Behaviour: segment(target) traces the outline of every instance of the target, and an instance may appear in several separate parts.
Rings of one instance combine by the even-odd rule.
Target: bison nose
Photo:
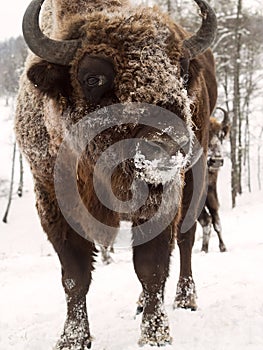
[[[179,138],[175,141],[175,140],[169,137],[156,140],[153,141],[154,144],[159,150],[160,155],[163,155],[163,153],[170,157],[177,155],[179,151],[183,154],[185,155],[189,152],[190,148],[190,141],[188,137],[184,136]]]
[[[136,146],[136,152],[134,158],[134,163],[136,170],[135,176],[144,180],[149,183],[155,184],[164,183],[171,181],[180,176],[181,171],[185,164],[185,158],[183,154],[179,151],[181,147],[173,147],[176,145],[165,142],[167,140],[146,140],[140,139]]]
[[[143,139],[143,143],[139,146],[141,151],[145,156],[149,160],[158,159],[169,159],[174,156],[178,155],[179,150],[184,156],[189,152],[190,148],[190,141],[188,137],[184,135],[178,138],[177,140],[173,139],[169,136],[162,135],[162,137],[157,137],[155,136],[151,138]]]
[[[146,140],[140,145],[140,150],[147,160],[151,161],[156,159],[157,160],[167,158],[167,156],[171,156],[173,154],[170,154],[172,151],[169,146],[165,142],[159,141],[150,141]]]
[[[215,169],[220,167],[223,166],[224,162],[223,158],[219,157],[212,157],[208,159],[208,166],[212,168],[216,168]]]

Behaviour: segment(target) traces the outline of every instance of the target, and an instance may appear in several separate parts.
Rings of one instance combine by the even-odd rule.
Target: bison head
[[[137,102],[149,103],[163,107],[172,111],[187,123],[191,125],[191,92],[185,90],[183,78],[189,75],[189,62],[202,53],[209,47],[215,36],[216,28],[216,18],[214,12],[204,0],[195,0],[201,10],[202,16],[202,24],[197,33],[191,36],[171,22],[168,18],[157,11],[150,9],[137,10],[129,7],[123,9],[115,4],[106,11],[96,10],[76,14],[69,13],[68,20],[64,20],[64,27],[57,31],[55,27],[50,29],[48,24],[43,23],[41,29],[39,23],[39,14],[44,0],[33,0],[26,11],[23,22],[23,31],[26,42],[33,53],[42,60],[31,65],[26,74],[35,87],[50,98],[57,101],[57,107],[59,111],[78,106],[84,106],[85,111],[91,112],[96,109],[116,103]],[[152,142],[152,149],[154,154],[167,142],[164,138],[145,130],[145,138]],[[167,152],[173,156],[179,147],[174,147],[173,142],[168,142]],[[193,86],[193,95],[196,95],[195,80],[190,71],[189,86]],[[79,112],[77,118],[81,118]],[[67,15],[64,10],[63,16]]]
[[[131,101],[153,103],[161,103],[165,94],[168,101],[173,104],[171,84],[177,82],[169,82],[171,70],[173,75],[187,77],[189,62],[209,47],[215,36],[216,28],[216,18],[213,11],[204,0],[195,0],[201,10],[203,20],[202,25],[197,33],[189,37],[184,31],[174,28],[174,24],[156,12],[146,9],[139,13],[129,7],[123,11],[116,7],[110,8],[108,16],[101,11],[79,14],[75,19],[71,16],[62,31],[53,35],[65,38],[61,40],[55,40],[44,34],[39,25],[39,13],[44,0],[33,0],[26,11],[23,22],[23,31],[25,40],[32,52],[43,60],[29,68],[28,77],[39,90],[52,97],[63,96],[70,100],[74,95],[78,99],[82,98],[89,104],[102,106],[106,104]],[[160,81],[162,81],[161,89],[165,90],[165,85],[169,88],[161,94],[160,89]],[[166,60],[163,72],[159,70]],[[108,102],[103,101],[104,96],[108,96]],[[146,88],[152,85],[152,89]],[[171,63],[170,67],[167,62]]]
[[[223,141],[229,133],[230,127],[229,116],[227,111],[220,107],[216,108],[224,112],[224,117],[221,123],[214,117],[210,118],[209,140],[208,149],[208,165],[209,171],[217,171],[219,167],[223,166],[224,162],[222,152],[222,148],[221,146]]]

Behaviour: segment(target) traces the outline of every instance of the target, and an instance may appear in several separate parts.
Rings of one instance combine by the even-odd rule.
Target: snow
[[[174,156],[170,157],[166,160],[167,153],[163,152],[163,157],[160,159],[155,159],[151,160],[146,159],[145,155],[141,153],[141,149],[137,149],[134,159],[134,163],[137,171],[139,172],[137,174],[138,178],[142,179],[149,183],[155,184],[156,185],[161,183],[164,184],[173,180],[180,174],[180,170],[186,165],[185,157],[179,152]]]
[[[223,236],[228,249],[226,253],[219,253],[217,237],[213,234],[210,241],[209,254],[201,253],[201,230],[198,226],[197,237],[193,252],[193,270],[198,296],[198,310],[194,311],[179,309],[173,310],[173,305],[179,273],[179,253],[177,247],[173,254],[170,275],[166,285],[165,306],[168,315],[173,345],[167,345],[165,349],[195,350],[234,350],[238,349],[253,350],[263,349],[263,294],[263,241],[261,216],[263,211],[262,192],[247,193],[238,198],[238,206],[232,210],[229,193],[230,181],[229,164],[227,160],[219,175],[219,185]],[[0,223],[0,350],[43,350],[52,349],[61,333],[65,319],[66,308],[64,294],[60,279],[60,265],[58,259],[40,226],[35,208],[32,181],[28,169],[25,171],[25,193],[21,199],[14,193],[8,224]],[[91,286],[87,299],[91,332],[94,337],[92,350],[139,350],[137,343],[140,336],[140,328],[141,314],[135,318],[136,305],[141,289],[132,265],[132,252],[128,249],[116,249],[112,264],[104,266],[98,256]],[[12,121],[8,119],[10,111],[0,99],[0,125],[1,135],[0,140],[1,154],[0,179],[8,180],[11,172],[11,161],[13,137],[12,132]],[[2,216],[6,206],[6,197],[0,196],[0,212]],[[157,348],[144,345],[143,350],[153,350]],[[18,171],[15,175],[17,184]]]

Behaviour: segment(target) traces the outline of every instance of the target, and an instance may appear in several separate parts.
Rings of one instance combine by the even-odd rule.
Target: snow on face
[[[141,179],[149,183],[157,185],[161,183],[164,184],[171,181],[176,179],[180,174],[180,172],[183,167],[185,163],[185,157],[179,151],[177,155],[170,157],[170,159],[165,158],[149,160],[146,159],[144,154],[142,154],[140,150],[137,150],[134,160],[135,165],[136,169],[136,176]]]
[[[160,141],[162,141],[159,152],[155,153],[153,148],[151,148],[151,141],[149,142],[150,147],[144,149],[141,144],[138,144],[134,160],[136,171],[136,177],[154,185],[168,183],[177,179],[177,185],[181,185],[180,176],[185,168],[190,165],[190,160],[193,154],[194,135],[191,126],[179,120],[174,124],[161,130],[157,135],[152,135],[153,139],[153,143]],[[175,154],[170,155],[163,147],[167,148]],[[178,147],[178,151],[173,150],[173,147]],[[178,146],[174,146],[171,142],[172,142]]]

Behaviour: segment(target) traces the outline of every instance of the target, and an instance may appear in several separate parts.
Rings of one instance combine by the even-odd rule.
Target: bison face
[[[224,161],[223,158],[222,151],[221,142],[218,136],[218,135],[214,134],[209,141],[208,152],[208,167],[210,171],[213,171],[218,170],[219,167],[223,166]]]
[[[223,108],[218,107],[217,109],[223,110],[224,116],[222,122],[217,121],[216,118],[212,117],[210,119],[209,139],[208,150],[208,166],[210,171],[217,171],[219,167],[223,166],[224,163],[222,151],[222,143],[228,134],[230,130],[230,125],[228,113]]]

